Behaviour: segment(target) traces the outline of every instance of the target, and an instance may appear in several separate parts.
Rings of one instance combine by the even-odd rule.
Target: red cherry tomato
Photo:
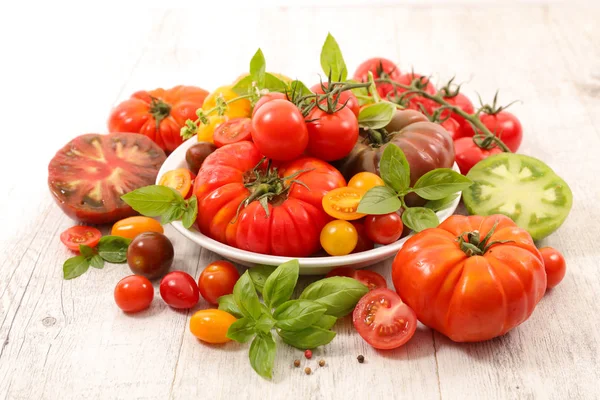
[[[547,288],[552,288],[559,284],[563,279],[566,273],[566,263],[564,258],[562,254],[557,250],[551,247],[545,247],[540,249],[539,250],[542,255],[545,267],[547,278]]]
[[[114,298],[116,303],[119,308],[126,312],[133,313],[141,311],[149,307],[154,297],[154,290],[150,281],[145,277],[137,275],[131,275],[120,280],[117,284],[114,291]]]
[[[235,285],[240,276],[234,265],[227,261],[215,261],[207,266],[202,272],[199,278],[198,285],[201,294],[204,299],[213,304],[217,304],[219,297],[232,293]]]
[[[410,95],[405,98],[403,103],[407,108],[416,110],[422,112],[424,110],[430,114],[437,107],[437,103],[418,95]],[[413,80],[419,79],[418,87],[430,94],[435,94],[436,92],[435,86],[430,82],[429,78],[412,72],[401,75],[397,81],[399,83],[407,86],[411,85]],[[388,97],[394,98],[398,98],[402,93],[406,92],[406,89],[396,87],[395,92],[391,92]]]
[[[197,304],[200,295],[198,286],[192,276],[182,271],[173,271],[164,276],[160,283],[160,294],[163,300],[171,307],[178,309],[187,309],[192,307]]]
[[[446,129],[451,136],[453,140],[455,140],[459,138],[462,133],[461,127],[459,123],[455,120],[453,118],[449,118],[440,124],[440,125]]]
[[[476,145],[472,137],[463,137],[454,141],[455,155],[455,160],[462,174],[466,175],[475,164],[484,159],[492,155],[502,153],[502,150],[496,147],[488,150],[487,149],[483,149]]]
[[[358,253],[370,250],[374,248],[374,244],[372,240],[366,235],[366,231],[363,222],[355,221],[351,221],[352,225],[356,228],[358,236],[358,240],[356,245],[352,253]]]
[[[399,296],[391,290],[386,288],[381,288],[369,292],[359,301],[353,313],[353,323],[355,328],[363,339],[373,347],[379,349],[393,349],[401,346],[411,339],[416,330],[417,324],[417,320],[415,312],[407,305],[403,303]]]
[[[495,114],[481,114],[480,117],[481,122],[494,134],[501,139],[512,152],[516,152],[520,146],[522,139],[522,127],[520,122],[516,116],[506,111],[501,111]],[[464,132],[464,136],[474,137],[473,127],[467,123],[463,128]]]
[[[389,60],[384,58],[371,58],[359,65],[354,75],[354,79],[361,82],[368,82],[368,73],[371,71],[375,80],[384,74],[394,81],[398,81],[401,75],[400,71],[396,64]],[[386,83],[377,83],[376,85],[378,93],[381,97],[385,98],[387,94],[393,90],[393,85]]]
[[[387,283],[384,277],[376,272],[368,270],[358,270],[353,268],[347,267],[339,267],[329,272],[326,277],[338,276],[342,276],[349,277],[355,279],[367,286],[369,290],[373,290],[381,288],[387,288]]]
[[[79,245],[85,245],[91,247],[95,247],[98,243],[102,235],[100,231],[94,227],[84,226],[74,226],[61,233],[60,238],[61,242],[71,250],[79,253]]]
[[[251,119],[249,118],[240,117],[231,119],[223,123],[216,128],[213,134],[213,139],[214,143],[217,147],[221,147],[225,145],[251,139]]]
[[[355,95],[349,90],[341,92],[338,96],[338,108],[344,106],[348,108],[353,112],[356,117],[359,115],[360,107],[357,99]],[[319,83],[314,85],[310,88],[313,93],[320,94],[324,94],[323,87],[328,88],[328,83],[323,81],[323,84]]]
[[[392,213],[381,215],[370,215],[365,218],[365,228],[367,236],[375,243],[386,245],[395,242],[401,237],[403,230],[403,224],[400,215],[394,212]]]
[[[261,106],[262,107],[265,103],[276,99],[287,100],[287,96],[283,93],[277,92],[271,92],[267,94],[260,97],[260,98],[255,105],[252,114],[252,118]]]
[[[444,100],[450,104],[458,107],[468,114],[474,114],[474,107],[472,103],[468,97],[461,93],[459,93],[452,97],[444,97]],[[450,116],[462,127],[469,124],[463,117],[456,113],[452,112]],[[446,111],[441,114],[443,118],[447,115]]]
[[[308,117],[309,122],[306,125],[308,132],[308,142],[307,153],[315,157],[327,161],[331,161],[338,160],[348,155],[354,147],[358,138],[359,132],[357,118],[349,108],[347,107],[330,114],[318,108],[314,108],[310,113]]]

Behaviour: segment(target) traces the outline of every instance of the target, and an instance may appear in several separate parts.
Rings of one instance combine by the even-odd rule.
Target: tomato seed
[[[310,375],[312,371],[310,367],[306,367],[304,371],[306,375]]]
[[[359,355],[357,358],[358,362],[360,363],[364,363],[365,358],[364,357],[363,355]]]
[[[299,367],[300,365],[300,361],[301,360],[298,359],[294,360],[294,364],[293,362],[294,367]]]
[[[310,359],[312,358],[312,352],[311,350],[307,350],[304,352],[305,358]]]

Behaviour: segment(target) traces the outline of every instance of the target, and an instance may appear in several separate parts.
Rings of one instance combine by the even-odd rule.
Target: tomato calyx
[[[477,113],[478,114],[482,112],[489,115],[495,115],[505,110],[513,104],[520,100],[516,100],[504,106],[499,106],[497,99],[499,91],[496,91],[491,105],[489,104],[484,104],[480,96],[479,99],[481,106]]]
[[[156,122],[156,130],[158,130],[159,126],[163,119],[167,118],[170,114],[171,110],[171,105],[158,98],[151,96],[151,102],[149,112],[152,115]]]
[[[468,257],[475,256],[483,256],[493,245],[512,242],[512,240],[490,241],[491,237],[496,229],[498,222],[496,221],[493,226],[484,238],[481,239],[479,230],[476,230],[462,233],[457,239],[460,248]]]
[[[452,98],[456,97],[460,93],[460,89],[462,85],[463,84],[454,84],[453,82],[455,78],[456,77],[452,77],[446,84],[446,85],[439,89],[439,93],[445,98]]]
[[[321,88],[324,94],[318,94],[312,93],[304,96],[298,97],[293,94],[291,97],[294,103],[300,110],[303,116],[306,118],[315,107],[319,108],[320,110],[329,114],[332,114],[347,106],[349,100],[346,100],[340,107],[339,104],[340,94],[345,91],[358,88],[368,88],[371,84],[370,82],[364,83],[331,82],[331,75],[326,84],[321,80]],[[307,121],[308,122],[312,122],[312,120]]]

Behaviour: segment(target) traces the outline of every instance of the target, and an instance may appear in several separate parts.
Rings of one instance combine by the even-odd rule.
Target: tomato
[[[370,215],[366,217],[364,224],[367,236],[375,243],[386,245],[395,242],[401,237],[403,230],[403,225],[402,220],[399,214],[396,212],[382,215]]]
[[[369,288],[369,290],[373,290],[381,288],[387,288],[387,283],[384,277],[376,272],[368,270],[358,270],[353,268],[347,267],[338,267],[328,273],[325,277],[339,276],[343,276],[352,278],[358,280]]]
[[[252,118],[256,114],[257,110],[261,107],[266,103],[276,99],[287,100],[287,96],[283,93],[277,92],[271,92],[264,95],[262,95],[255,105],[252,114]]]
[[[91,247],[95,247],[98,243],[102,235],[100,231],[94,227],[84,226],[74,226],[61,233],[60,238],[61,242],[72,251],[79,252],[79,245],[85,245]]]
[[[111,231],[111,235],[124,237],[126,238],[133,239],[138,235],[145,232],[154,232],[163,233],[164,230],[161,224],[155,219],[143,216],[134,216],[119,221],[114,224]]]
[[[393,349],[401,346],[410,340],[413,336],[416,330],[417,324],[417,318],[415,313],[407,304],[403,303],[399,296],[391,290],[386,288],[380,288],[371,291],[361,298],[354,310],[353,315],[353,325],[363,339],[374,348],[379,349]]]
[[[346,107],[332,113],[325,112],[320,109],[315,107],[308,116],[309,122],[305,124],[308,131],[308,142],[307,153],[310,155],[326,161],[331,161],[340,159],[348,155],[353,148],[358,138],[359,132],[358,123],[357,119],[350,109]]]
[[[208,155],[215,151],[217,147],[213,143],[202,142],[192,145],[186,152],[186,162],[190,170],[193,174],[197,174],[202,164]]]
[[[402,99],[401,104],[406,106],[407,108],[422,112],[423,108],[427,113],[431,113],[437,107],[437,103],[416,94],[407,95],[404,99],[400,96],[408,90],[396,87],[394,91],[388,94],[388,97],[395,99]],[[412,73],[407,73],[400,76],[397,82],[403,85],[410,86],[413,80],[418,79],[417,87],[432,95],[436,93],[435,86],[430,82],[429,78],[422,75],[410,72]]]
[[[343,220],[355,220],[364,217],[365,215],[356,211],[361,200],[365,193],[363,190],[349,187],[343,187],[329,191],[323,198],[322,205],[325,212],[332,217]]]
[[[229,328],[236,320],[234,316],[224,311],[217,309],[207,309],[198,311],[191,317],[189,326],[192,334],[199,339],[207,343],[218,344],[225,343],[232,340],[226,337],[226,335]]]
[[[370,172],[360,172],[352,177],[348,182],[348,187],[349,187],[361,190],[365,192],[371,189],[376,186],[385,186],[385,183],[382,178],[375,174]]]
[[[480,114],[480,120],[489,130],[491,132],[501,139],[512,152],[516,152],[520,146],[522,139],[522,127],[520,122],[516,116],[506,111],[501,111],[495,114]],[[467,123],[463,128],[464,136],[473,137],[475,134],[471,125]]]
[[[456,106],[463,110],[466,114],[474,114],[475,110],[473,105],[469,98],[463,94],[459,92],[454,96],[444,96],[444,100],[452,105]],[[457,122],[461,126],[461,130],[464,130],[466,125],[471,126],[463,117],[453,111],[450,115],[451,118]],[[449,111],[445,111],[441,113],[442,117],[447,116]],[[462,132],[460,136],[465,135]]]
[[[163,300],[171,307],[178,309],[188,309],[196,305],[200,297],[199,289],[193,277],[187,273],[182,271],[173,271],[164,276],[160,283],[160,294]]]
[[[354,79],[361,82],[368,82],[368,72],[372,72],[374,79],[378,79],[383,75],[387,75],[391,80],[396,81],[400,78],[401,73],[397,66],[390,60],[383,58],[371,58],[360,64],[354,74]],[[384,98],[389,92],[393,91],[393,85],[386,83],[377,83],[376,85],[379,95]]]
[[[552,288],[558,285],[563,279],[566,273],[566,263],[564,257],[558,250],[551,247],[545,247],[539,249],[544,261],[544,265],[547,277],[547,288]]]
[[[308,144],[309,138],[306,124],[302,115],[298,109],[294,104],[286,100],[276,99],[266,103],[257,111],[252,119],[252,138],[260,152],[268,158],[280,161],[287,161],[292,160],[300,156],[305,150]]]
[[[340,256],[350,254],[357,244],[358,236],[356,229],[350,222],[342,220],[335,220],[326,224],[323,228],[320,235],[320,242],[322,247],[329,255],[336,256]]]
[[[392,275],[394,287],[404,302],[414,309],[419,321],[458,342],[470,342],[487,340],[502,335],[523,322],[529,317],[546,291],[546,276],[542,257],[528,232],[518,227],[511,219],[503,215],[481,216],[465,216],[453,215],[437,227],[422,231],[409,238],[393,260]]]
[[[202,272],[198,281],[198,285],[202,297],[210,303],[217,304],[219,297],[232,293],[235,285],[240,276],[239,273],[232,263],[225,261],[216,261],[209,264]]]
[[[166,157],[164,152],[148,138],[142,135],[129,133],[116,133],[107,135],[87,134],[75,138],[58,151],[48,165],[48,185],[55,200],[65,214],[84,223],[97,224],[111,223],[136,214],[134,210],[121,199],[122,195],[141,187],[154,184],[159,169]]]
[[[133,313],[141,311],[149,307],[154,297],[154,290],[150,281],[145,277],[137,275],[131,275],[120,280],[117,284],[114,291],[114,298],[117,305],[122,311]]]
[[[356,245],[352,253],[358,253],[370,250],[374,248],[374,243],[370,240],[366,234],[366,230],[362,221],[351,221],[352,225],[354,226],[357,231],[358,236],[358,240]]]
[[[206,158],[194,183],[194,192],[198,199],[199,214],[196,222],[200,231],[215,240],[241,249],[258,253],[294,257],[304,257],[312,254],[320,248],[319,237],[322,228],[330,219],[323,210],[321,204],[323,195],[330,190],[345,185],[345,180],[335,168],[323,161],[308,157],[278,164],[276,169],[261,161],[263,156],[255,143],[243,141],[222,147]],[[259,196],[267,199],[263,206],[258,200]]]
[[[174,251],[173,246],[169,239],[161,233],[155,232],[145,232],[136,236],[130,244],[127,250],[127,261],[130,268],[133,273],[144,276],[149,279],[155,279],[164,275],[170,268],[173,262],[174,256]]]
[[[188,169],[182,168],[172,170],[165,173],[160,179],[159,184],[160,185],[166,186],[176,190],[185,198],[187,198],[189,193],[192,186],[192,182],[193,178],[192,173]]]
[[[152,140],[166,152],[173,152],[183,141],[180,135],[181,128],[185,126],[187,119],[196,120],[196,110],[202,107],[208,92],[201,88],[190,86],[177,86],[166,90],[161,88],[149,91],[140,91],[133,94],[129,99],[122,102],[113,109],[109,117],[108,124],[108,132],[129,132],[143,134]]]
[[[360,109],[359,103],[356,97],[351,90],[347,90],[342,92],[336,96],[337,101],[338,101],[336,109],[338,109],[344,106],[350,109],[355,116],[358,117]],[[310,89],[313,93],[318,94],[324,94],[323,87],[328,88],[328,83],[326,82],[321,83],[313,85]]]
[[[456,120],[452,118],[448,118],[440,124],[449,133],[453,140],[460,138],[462,134],[462,130],[460,125]]]
[[[215,114],[208,117],[208,124],[200,123],[197,130],[197,140],[200,142],[214,143],[214,133],[217,128],[228,121],[230,117],[224,116],[220,116]]]
[[[251,140],[251,118],[237,118],[231,119],[220,125],[215,130],[213,136],[214,143],[217,147],[221,147],[227,144],[233,143],[245,140]]]
[[[463,137],[458,139],[454,142],[456,162],[462,174],[467,174],[475,164],[493,155],[502,153],[501,149],[497,147],[494,147],[490,149],[484,149],[478,146],[474,141],[472,137]]]
[[[229,101],[240,96],[233,90],[231,85],[226,85],[218,88],[207,96],[202,107],[203,110],[208,111],[216,107],[217,102],[217,98],[222,97],[224,101]],[[246,98],[234,101],[228,104],[224,116],[231,118],[246,117],[251,117],[251,102]],[[217,114],[211,114],[212,116]],[[195,117],[191,119],[195,119]]]

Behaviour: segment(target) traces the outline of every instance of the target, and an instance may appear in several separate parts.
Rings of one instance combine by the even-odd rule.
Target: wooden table
[[[75,17],[56,9],[2,12],[2,138],[0,214],[0,399],[68,399],[267,398],[271,399],[396,398],[486,399],[491,398],[600,398],[599,268],[600,172],[600,9],[591,2],[582,6],[500,3],[486,5],[424,4],[365,6],[365,2],[319,8],[292,5],[265,9],[228,7],[192,11],[74,10]],[[318,81],[320,48],[328,30],[337,38],[351,70],[367,57],[380,55],[399,61],[402,69],[432,74],[439,83],[455,75],[471,96],[476,92],[489,101],[498,87],[502,104],[517,99],[521,101],[510,108],[523,122],[525,137],[520,152],[543,159],[572,186],[575,206],[565,224],[541,244],[558,247],[566,256],[569,271],[563,283],[545,296],[529,320],[502,338],[475,344],[457,344],[421,325],[410,343],[394,351],[378,352],[365,344],[346,319],[336,325],[337,339],[315,352],[311,377],[291,365],[301,352],[280,344],[272,383],[253,373],[247,359],[248,346],[231,343],[220,347],[201,344],[187,331],[191,312],[173,312],[157,297],[149,311],[127,316],[116,308],[112,294],[116,281],[130,273],[126,265],[108,265],[69,282],[62,279],[62,263],[70,254],[59,241],[58,234],[73,224],[52,201],[45,183],[47,163],[56,151],[78,133],[106,131],[106,119],[111,107],[137,90],[186,83],[213,89],[246,71],[250,57],[260,45],[266,56],[268,68],[312,83]],[[166,232],[175,245],[175,267],[197,277],[205,265],[219,256],[201,249],[167,226]],[[390,278],[389,260],[373,269]],[[327,361],[326,368],[314,368],[321,357]],[[367,362],[358,365],[356,355],[363,354]]]

